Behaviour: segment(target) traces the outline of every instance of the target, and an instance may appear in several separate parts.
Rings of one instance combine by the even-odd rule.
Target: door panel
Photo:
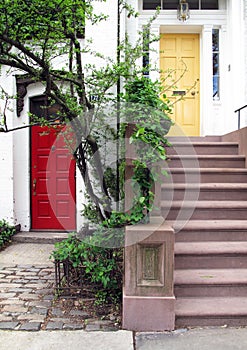
[[[31,132],[31,194],[32,216],[32,229],[74,230],[76,226],[75,215],[75,162],[65,144],[63,136],[58,136],[58,130],[46,127],[33,126]]]
[[[175,122],[181,127],[186,135],[191,136],[196,136],[200,134],[200,94],[199,71],[200,73],[199,54],[199,35],[195,34],[162,34],[160,42],[160,58],[161,78],[164,88],[164,92],[174,105],[172,117]]]

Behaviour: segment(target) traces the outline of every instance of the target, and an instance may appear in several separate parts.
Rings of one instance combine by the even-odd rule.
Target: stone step
[[[192,184],[201,183],[247,183],[247,169],[245,168],[188,168],[184,169],[180,168],[162,168],[168,172],[168,176],[163,176],[163,182],[166,183],[194,183]]]
[[[189,136],[182,135],[180,136],[169,136],[167,137],[168,141],[172,143],[177,142],[185,142],[189,143],[200,142],[221,142],[222,138],[222,137],[217,135],[213,136]]]
[[[247,217],[247,201],[195,201],[191,200],[187,201],[161,201],[161,213],[164,218],[168,220],[175,220],[178,218],[186,218],[192,220],[225,220],[229,219],[236,220],[245,220]]]
[[[35,231],[31,231],[29,232],[20,232],[15,235],[12,237],[12,241],[13,241],[21,243],[28,243],[47,244],[53,244],[67,238],[69,233],[65,232],[53,232],[41,231],[37,232]]]
[[[205,220],[178,221],[173,222],[171,221],[166,221],[167,224],[173,227],[176,233],[175,236],[177,242],[192,242],[223,241],[247,241],[247,220],[209,220],[205,225]]]
[[[245,157],[237,155],[170,155],[167,162],[167,166],[173,168],[227,168],[231,167],[232,168],[245,168]]]
[[[247,310],[247,297],[211,297],[201,298],[177,298],[175,307],[176,321],[176,327],[211,326],[226,326],[226,325],[235,327],[240,326],[246,326]]]
[[[171,200],[169,199],[178,200],[188,199],[187,200],[198,198],[200,200],[247,200],[247,183],[207,183],[193,184],[176,183],[172,184],[162,184],[161,187],[162,190],[161,197],[162,200]]]
[[[167,154],[170,155],[196,155],[194,154],[201,155],[237,155],[239,150],[239,146],[238,143],[230,142],[208,142],[204,141],[200,142],[189,142],[191,141],[186,142],[176,141],[171,143],[171,147],[167,147]]]
[[[202,269],[207,269],[238,268],[247,268],[247,241],[234,241],[230,242],[175,242],[175,269],[191,269],[195,268]]]
[[[182,269],[178,270],[175,270],[174,274],[175,296],[178,297],[216,297],[235,296],[246,296],[247,292],[247,269]]]

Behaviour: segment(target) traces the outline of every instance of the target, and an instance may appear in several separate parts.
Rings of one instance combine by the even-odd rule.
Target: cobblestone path
[[[84,329],[88,331],[107,330],[116,330],[119,328],[114,325],[114,321],[97,319],[93,318],[85,311],[79,309],[73,308],[69,310],[65,310],[56,303],[54,292],[54,268],[50,265],[22,265],[15,265],[0,267],[0,329],[33,331],[44,330],[69,330]]]

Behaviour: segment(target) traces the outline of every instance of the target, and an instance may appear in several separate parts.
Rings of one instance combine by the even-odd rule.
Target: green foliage
[[[97,234],[92,239],[82,241],[74,235],[70,235],[67,239],[55,244],[55,249],[52,254],[52,258],[56,261],[65,262],[69,262],[75,268],[80,267],[81,274],[84,283],[88,282],[97,288],[96,297],[98,302],[119,302],[121,297],[122,289],[123,258],[122,253],[122,249],[111,249],[96,245],[95,242],[101,243]]]
[[[16,232],[16,231],[15,227],[11,226],[9,223],[4,220],[0,220],[0,249],[2,248],[7,244],[11,242],[11,238]]]

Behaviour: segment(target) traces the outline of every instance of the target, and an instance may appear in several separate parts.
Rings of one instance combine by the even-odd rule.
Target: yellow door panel
[[[162,34],[160,41],[160,60],[161,78],[164,88],[164,92],[174,105],[173,113],[172,117],[177,124],[181,127],[186,135],[191,136],[196,136],[200,134],[200,85],[199,80],[200,68],[199,45],[199,34]]]

